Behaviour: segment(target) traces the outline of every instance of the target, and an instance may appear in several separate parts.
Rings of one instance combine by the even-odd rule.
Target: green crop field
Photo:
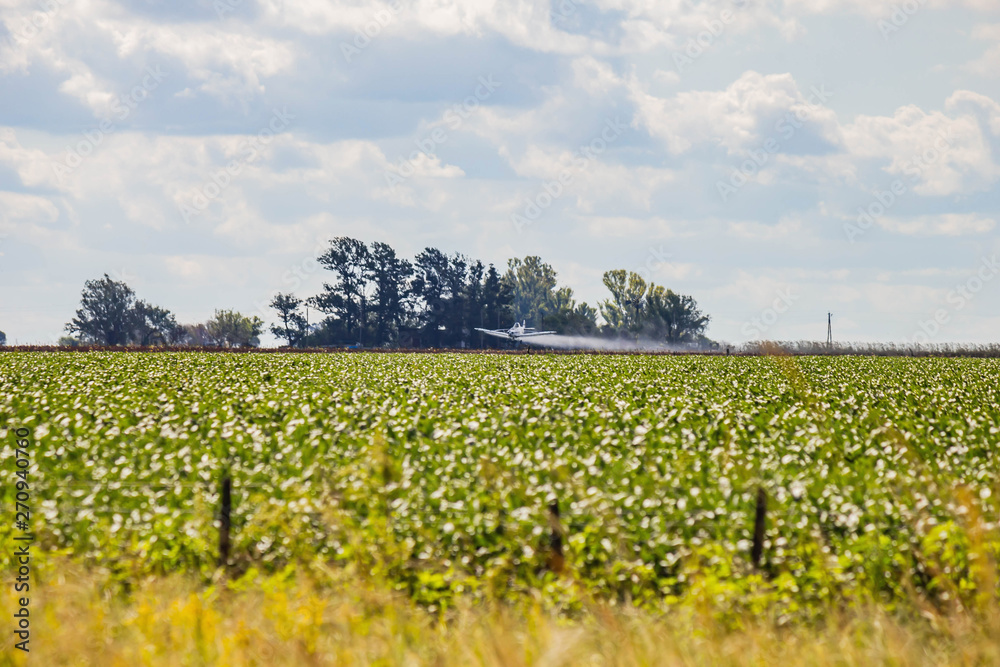
[[[724,616],[765,609],[792,619],[853,602],[973,606],[978,597],[995,595],[1000,483],[1000,361],[983,359],[646,357],[642,356],[319,355],[57,353],[0,354],[0,427],[31,429],[32,457],[30,481],[36,549],[109,571],[117,581],[180,570],[208,578],[218,566],[221,479],[232,479],[231,572],[278,571],[291,563],[357,568],[375,574],[428,609],[446,609],[459,598],[509,600],[535,596],[569,613],[588,598],[662,609],[706,600]],[[766,537],[757,567],[751,558],[758,488],[766,492]],[[4,465],[3,506],[14,506],[14,466]],[[3,443],[3,461],[13,461],[13,435]],[[0,529],[5,544],[15,530],[7,520]],[[565,562],[555,562],[560,540]]]

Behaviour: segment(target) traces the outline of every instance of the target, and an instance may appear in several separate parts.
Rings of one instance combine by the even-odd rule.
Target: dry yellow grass
[[[52,562],[39,574],[45,583],[34,591],[30,662],[5,638],[0,664],[135,666],[198,665],[515,665],[733,665],[1000,665],[1000,613],[937,615],[927,611],[918,619],[902,622],[876,607],[837,615],[821,627],[778,627],[768,621],[749,619],[741,630],[725,630],[703,612],[680,612],[664,617],[632,609],[592,606],[574,620],[555,617],[538,607],[512,608],[467,606],[436,617],[378,586],[348,579],[318,588],[307,575],[266,577],[207,586],[181,576],[148,579],[135,586],[128,596],[113,592],[106,576],[89,573],[68,562]],[[2,593],[4,611],[13,607],[12,593]]]

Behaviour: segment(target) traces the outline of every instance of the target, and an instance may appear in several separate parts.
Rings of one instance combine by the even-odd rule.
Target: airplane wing
[[[530,332],[521,334],[516,337],[520,338],[555,334],[557,333],[555,331],[544,331],[540,332]]]
[[[501,338],[505,338],[509,339],[510,337],[506,330],[490,330],[479,328],[475,328],[475,330],[484,333],[484,334]]]

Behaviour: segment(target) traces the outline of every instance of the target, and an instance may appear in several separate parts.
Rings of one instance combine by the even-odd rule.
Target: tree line
[[[212,318],[205,323],[191,324],[179,324],[173,314],[168,310],[138,299],[134,291],[123,281],[117,281],[104,274],[103,278],[86,281],[82,294],[80,307],[65,328],[70,335],[60,339],[60,345],[69,346],[84,344],[116,346],[128,345],[151,346],[174,345],[243,347],[259,345],[259,335],[263,332],[264,321],[257,316],[247,317],[231,310],[217,310]]]
[[[319,265],[330,273],[319,294],[303,297],[288,293],[276,293],[270,304],[276,317],[269,330],[289,347],[326,347],[345,346],[422,348],[501,347],[509,343],[480,334],[475,328],[506,328],[516,321],[566,335],[652,340],[672,345],[711,346],[704,333],[710,318],[701,312],[693,298],[645,281],[639,274],[620,270],[606,272],[602,279],[611,296],[594,307],[576,300],[572,288],[558,285],[556,270],[537,256],[510,259],[502,273],[494,266],[458,253],[449,254],[428,246],[411,260],[399,256],[391,246],[382,242],[367,243],[350,237],[336,237],[318,258]],[[126,284],[107,277],[86,282],[79,311],[65,329],[76,337],[67,340],[67,345],[82,342],[109,345],[182,345],[257,346],[265,322],[230,310],[216,311],[214,318],[203,324],[180,325],[169,311],[140,300]],[[311,311],[320,316],[312,323]]]

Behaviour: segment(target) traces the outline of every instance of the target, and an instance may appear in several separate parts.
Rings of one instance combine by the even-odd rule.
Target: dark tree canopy
[[[483,281],[481,293],[481,311],[480,328],[500,328],[513,317],[513,306],[514,296],[510,285],[504,281],[494,265],[490,264]]]
[[[510,259],[502,276],[495,266],[459,253],[450,254],[429,246],[410,260],[399,257],[390,244],[335,236],[317,262],[334,275],[320,293],[305,300],[293,294],[276,293],[269,304],[278,319],[268,330],[289,346],[466,347],[504,347],[513,344],[505,337],[495,338],[482,335],[476,329],[501,329],[517,322],[567,335],[644,339],[674,345],[713,345],[704,335],[710,319],[700,310],[694,298],[645,281],[639,274],[623,270],[607,271],[602,279],[611,296],[596,309],[576,299],[570,286],[559,286],[555,269],[537,256]],[[179,325],[172,312],[139,299],[129,286],[104,274],[103,278],[86,282],[76,315],[65,329],[77,337],[64,339],[60,344],[142,345],[257,346],[265,322],[257,316],[245,316],[233,310],[219,310],[205,323]],[[317,326],[308,323],[309,306],[327,315]],[[7,340],[0,331],[0,346]]]
[[[427,248],[415,257],[415,277],[412,284],[413,294],[419,298],[417,317],[424,342],[433,347],[458,346],[468,339],[467,297],[469,258],[457,253],[450,256],[435,248]]]
[[[162,345],[178,342],[182,335],[182,331],[171,312],[138,299],[132,289],[124,281],[115,281],[105,274],[102,279],[86,281],[81,298],[81,307],[76,311],[76,315],[66,327],[68,332],[77,334],[81,342],[105,345]]]
[[[173,314],[167,310],[147,303],[143,301],[137,301],[133,310],[133,324],[132,341],[143,346],[171,344],[177,343],[181,339],[183,330],[179,327]]]
[[[76,311],[76,315],[66,327],[67,332],[78,334],[85,341],[105,345],[125,345],[133,341],[133,326],[135,322],[135,314],[136,300],[134,291],[122,281],[115,281],[105,274],[102,279],[86,281],[81,298],[81,307]]]
[[[371,246],[368,258],[368,274],[374,285],[372,312],[375,342],[380,345],[385,344],[397,336],[401,327],[405,324],[408,308],[407,304],[409,281],[413,274],[413,266],[408,260],[398,258],[394,249],[382,242],[375,242]]]
[[[647,285],[638,274],[622,271],[609,271],[603,279],[612,297],[599,305],[603,326],[598,321],[598,310],[575,300],[572,288],[558,285],[556,270],[537,256],[511,259],[503,276],[494,265],[429,246],[415,255],[412,262],[399,257],[391,246],[382,242],[369,243],[348,237],[335,237],[318,261],[334,278],[323,285],[323,292],[304,301],[328,316],[303,336],[298,296],[279,294],[271,304],[280,319],[270,330],[291,345],[340,345],[442,347],[507,346],[509,341],[486,337],[474,331],[478,328],[504,328],[518,321],[563,334],[638,338],[647,337],[667,343],[701,342],[708,321],[691,297],[682,296],[657,285]]]
[[[363,340],[364,334],[362,324],[366,316],[367,289],[371,276],[371,261],[369,249],[362,241],[346,237],[337,237],[330,241],[330,248],[317,259],[320,265],[333,273],[336,279],[333,284],[324,283],[324,291],[310,300],[310,304],[322,312],[333,316],[342,327],[345,334],[355,336],[358,341]]]
[[[285,340],[289,347],[295,347],[307,333],[307,321],[300,311],[303,301],[292,294],[284,294],[278,293],[269,304],[277,313],[280,323],[271,325],[270,330],[277,337]]]

